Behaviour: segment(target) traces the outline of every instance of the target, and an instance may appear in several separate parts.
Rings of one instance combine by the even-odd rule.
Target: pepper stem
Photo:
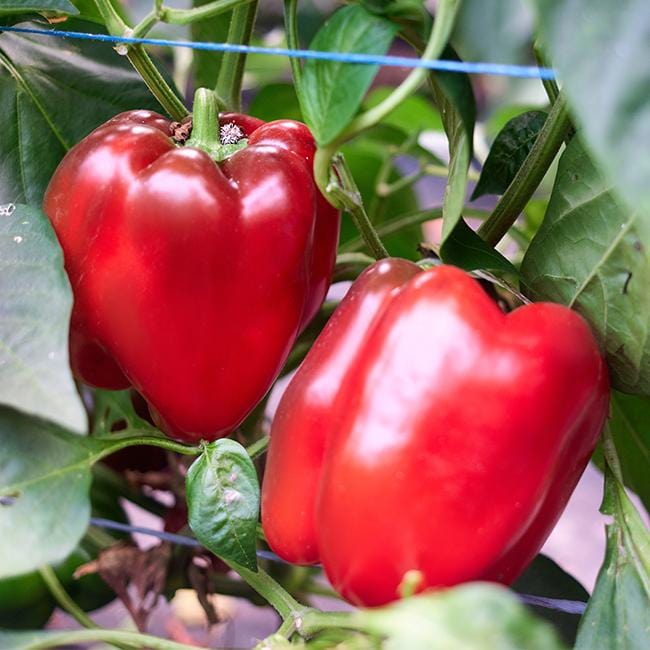
[[[219,136],[219,119],[217,98],[214,92],[206,88],[198,88],[195,93],[194,98],[191,136],[185,145],[200,149],[204,151],[214,158],[213,153],[217,153],[221,144]]]
[[[219,119],[219,107],[216,92],[206,88],[200,88],[195,91],[194,99],[191,135],[185,145],[191,147],[199,149],[205,152],[214,160],[218,162],[223,160],[247,145],[247,140],[243,137],[235,142],[231,141],[221,142]]]

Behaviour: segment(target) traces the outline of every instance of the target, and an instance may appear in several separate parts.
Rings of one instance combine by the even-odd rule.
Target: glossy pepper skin
[[[448,586],[470,580],[513,581],[535,556],[557,520],[592,453],[608,412],[609,384],[606,367],[593,336],[581,317],[565,307],[545,302],[521,307],[505,315],[472,278],[456,268],[443,266],[424,271],[409,262],[388,259],[371,266],[355,282],[288,387],[274,418],[262,496],[262,523],[271,548],[284,559],[297,563],[321,562],[334,588],[354,604],[373,606],[395,600],[405,572],[415,569],[423,573],[422,589]]]
[[[318,192],[311,173],[315,143],[306,126],[294,121],[264,122],[241,114],[222,114],[220,124],[235,123],[248,138],[248,146],[218,164],[200,149],[176,146],[170,137],[170,121],[150,111],[133,111],[117,115],[74,147],[59,165],[46,192],[44,206],[61,244],[74,295],[70,340],[71,363],[76,376],[90,385],[117,390],[131,385],[145,397],[155,418],[167,433],[184,440],[215,439],[232,431],[264,395],[279,372],[297,335],[319,308],[327,291],[335,259],[340,216]]]

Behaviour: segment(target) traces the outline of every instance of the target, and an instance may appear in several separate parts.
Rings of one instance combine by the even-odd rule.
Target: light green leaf
[[[90,517],[90,501],[91,467],[102,447],[99,441],[74,435],[56,426],[0,406],[0,578],[27,573],[43,565],[59,562],[69,555],[84,534]]]
[[[549,300],[571,306],[586,318],[606,352],[613,386],[621,391],[650,395],[650,243],[650,211],[629,210],[619,199],[601,169],[592,162],[578,139],[574,138],[560,159],[555,185],[542,226],[533,240],[524,258],[521,270],[526,291],[534,300]]]
[[[259,512],[259,485],[255,469],[249,456],[241,445],[230,439],[220,439],[206,446],[200,457],[195,460],[188,472],[186,479],[189,523],[198,540],[207,548],[225,560],[234,562],[257,572],[256,545],[256,530]]]
[[[63,257],[50,223],[40,210],[32,207],[10,204],[0,208],[0,338],[0,403],[12,406],[31,414],[54,421],[76,432],[84,433],[87,428],[86,415],[71,375],[68,356],[68,333],[72,299],[71,289],[63,266]]]
[[[650,535],[626,494],[622,485],[606,469],[606,497],[601,511],[614,516],[614,522],[607,527],[607,546],[605,560],[598,577],[595,589],[581,623],[576,644],[576,650],[592,650],[596,648],[606,648],[610,650],[647,650],[650,634]]]
[[[303,69],[300,97],[302,104],[302,111],[306,121],[319,145],[324,145],[332,141],[346,126],[356,113],[366,92],[378,70],[378,66],[355,64],[334,61],[308,60]],[[386,54],[398,28],[387,20],[371,13],[358,4],[337,10],[319,31],[310,46],[311,50],[345,53]]]
[[[384,636],[383,650],[429,650],[433,648],[447,648],[491,650],[560,650],[563,646],[551,626],[533,617],[519,601],[504,588],[495,585],[475,583],[402,600],[383,608],[359,611],[357,617],[365,630]]]
[[[584,131],[584,138],[597,161],[610,175],[630,208],[639,210],[647,215],[650,211],[650,157],[646,153],[650,147],[650,16],[647,0],[622,0],[615,2],[584,0],[536,0],[541,31],[553,65],[557,70],[562,87],[568,98],[577,123]]]

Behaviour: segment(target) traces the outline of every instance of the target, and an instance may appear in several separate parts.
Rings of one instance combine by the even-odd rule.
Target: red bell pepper
[[[154,416],[168,433],[187,440],[213,439],[231,432],[265,394],[279,372],[300,330],[320,307],[329,285],[336,254],[340,216],[320,195],[311,173],[315,144],[305,124],[287,120],[268,123],[238,114],[222,115],[221,125],[237,125],[248,139],[248,145],[218,164],[205,152],[190,146],[177,146],[171,138],[171,122],[149,111],[133,111],[117,115],[74,147],[61,162],[46,192],[44,206],[61,244],[74,296],[70,338],[71,364],[76,377],[91,385],[111,389],[135,387],[146,399]]]
[[[262,496],[262,522],[270,547],[285,560],[297,563],[321,562],[334,588],[353,603],[372,606],[392,601],[407,570],[421,571],[421,589],[452,585],[469,580],[513,581],[535,556],[554,525],[591,456],[608,411],[609,385],[607,369],[595,340],[583,318],[565,307],[548,303],[528,304],[505,315],[474,279],[456,268],[443,266],[424,271],[409,262],[388,259],[374,264],[357,279],[290,383],[274,417]]]

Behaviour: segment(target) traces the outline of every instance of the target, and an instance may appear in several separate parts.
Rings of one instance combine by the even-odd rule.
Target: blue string
[[[66,38],[122,44],[145,44],[159,46],[180,47],[206,51],[229,52],[283,56],[294,58],[323,60],[348,63],[394,67],[417,68],[448,72],[491,75],[550,80],[555,79],[555,73],[552,69],[543,67],[447,60],[424,61],[420,59],[397,56],[385,56],[356,53],[330,52],[298,49],[274,48],[247,45],[147,38],[140,38],[57,30],[51,30],[17,27],[0,27],[0,31],[43,35],[61,38]]]
[[[101,518],[90,518],[90,524],[98,527],[132,533],[138,533],[150,536],[179,545],[193,547],[203,547],[199,541],[190,537],[123,523]],[[579,615],[583,614],[586,608],[586,603],[579,601],[549,598],[541,596],[522,594],[516,594],[521,601],[529,605],[534,605],[567,613]],[[285,564],[289,564],[270,551],[258,550],[256,552],[258,557]]]

